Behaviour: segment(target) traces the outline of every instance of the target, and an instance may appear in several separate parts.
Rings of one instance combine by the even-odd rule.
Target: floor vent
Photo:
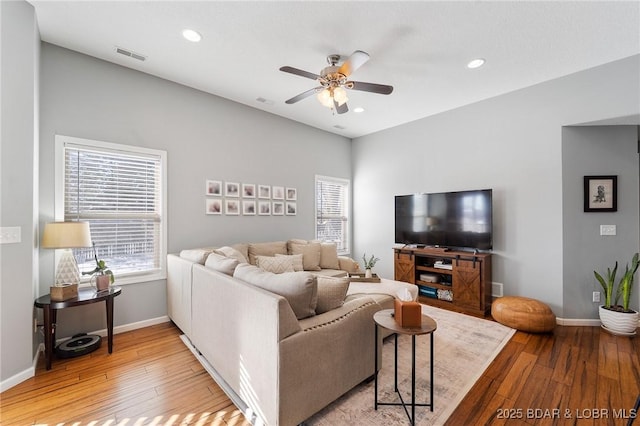
[[[495,297],[503,297],[503,284],[501,283],[492,282],[492,296]]]
[[[136,53],[126,49],[121,48],[116,46],[116,52],[125,56],[127,56],[141,61],[145,61],[146,60],[146,56]]]

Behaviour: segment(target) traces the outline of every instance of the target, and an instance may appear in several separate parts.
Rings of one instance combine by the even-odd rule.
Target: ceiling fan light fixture
[[[347,102],[348,98],[345,90],[341,87],[337,87],[333,89],[333,97],[335,101],[336,102],[337,102],[339,106],[341,106]]]
[[[332,95],[329,89],[324,89],[319,92],[318,91],[317,97],[318,101],[324,106],[328,108],[332,108],[333,106],[333,100]]]

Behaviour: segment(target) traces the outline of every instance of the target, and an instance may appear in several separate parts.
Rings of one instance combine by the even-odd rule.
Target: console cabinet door
[[[474,262],[465,260],[460,260],[454,265],[452,282],[455,305],[462,307],[478,310],[483,309],[482,303],[481,284],[481,267],[482,263],[478,261]]]
[[[411,283],[415,283],[415,257],[413,253],[409,253],[398,251],[397,250],[394,254],[395,263],[394,261],[394,279],[397,281],[401,281]]]

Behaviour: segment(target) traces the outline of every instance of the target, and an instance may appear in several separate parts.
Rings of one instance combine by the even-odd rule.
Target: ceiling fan
[[[279,69],[281,71],[312,79],[318,81],[320,85],[297,95],[289,99],[284,103],[292,104],[315,94],[322,105],[334,109],[339,114],[347,113],[348,109],[346,102],[348,101],[347,95],[345,89],[355,90],[387,95],[393,92],[393,86],[347,80],[350,75],[369,60],[369,55],[365,52],[357,50],[340,65],[338,66],[341,56],[337,54],[327,56],[328,66],[322,69],[319,75],[309,72],[288,66],[284,66]]]

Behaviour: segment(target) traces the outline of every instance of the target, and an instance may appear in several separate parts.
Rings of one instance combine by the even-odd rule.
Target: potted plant
[[[363,261],[365,272],[365,278],[371,278],[372,276],[372,269],[375,265],[379,259],[373,255],[367,260],[366,256],[366,252],[363,256]]]
[[[629,308],[634,282],[634,277],[639,265],[639,253],[635,253],[631,262],[631,266],[626,265],[624,273],[620,279],[614,293],[618,265],[617,261],[612,271],[609,267],[605,278],[594,270],[595,277],[602,287],[605,294],[605,299],[604,304],[599,307],[599,313],[602,324],[605,329],[615,334],[631,335],[635,333],[638,326],[638,312]],[[622,305],[618,304],[622,297]]]
[[[93,246],[94,252],[94,258],[96,263],[96,267],[93,270],[81,273],[84,275],[91,275],[91,282],[94,287],[99,291],[107,289],[110,285],[114,283],[115,279],[113,273],[107,266],[104,260],[98,260],[97,254],[94,242]],[[93,281],[95,277],[95,285]]]

